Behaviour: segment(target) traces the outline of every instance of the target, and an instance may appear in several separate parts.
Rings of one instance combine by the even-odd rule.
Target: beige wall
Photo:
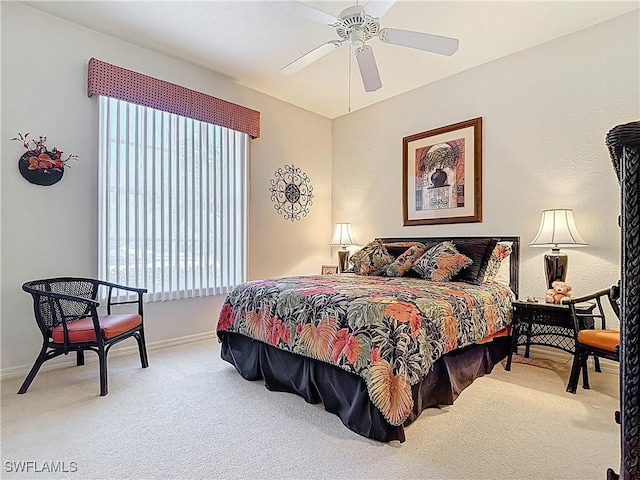
[[[330,120],[236,84],[229,78],[112,38],[13,2],[1,2],[2,40],[2,110],[1,149],[4,168],[0,169],[1,181],[1,321],[2,373],[20,372],[32,363],[41,345],[41,338],[34,321],[30,299],[19,287],[29,279],[66,275],[97,276],[97,98],[86,97],[86,62],[93,57],[216,96],[261,111],[262,137],[251,142],[251,178],[249,216],[249,278],[319,272],[321,264],[331,261],[331,250],[327,243],[331,233],[331,124]],[[146,329],[148,343],[161,343],[170,339],[213,331],[222,296],[186,300],[148,303],[146,307]],[[9,141],[17,132],[48,136],[48,145],[80,156],[57,185],[46,188],[29,184],[19,174],[15,165],[23,150],[19,143]],[[277,214],[270,199],[269,182],[276,169],[292,163],[307,173],[314,188],[314,201],[309,217],[292,223]]]
[[[537,232],[541,210],[548,208],[573,208],[580,233],[591,244],[585,249],[565,249],[569,257],[568,281],[579,294],[611,285],[619,277],[619,191],[603,138],[611,127],[640,118],[638,16],[636,12],[588,29],[475,68],[334,120],[333,125],[333,217],[352,223],[358,242],[365,243],[375,236],[445,236],[497,234],[522,236],[520,296],[543,296],[545,288],[542,263],[545,249],[527,247]],[[483,223],[403,227],[402,222],[402,137],[476,117],[483,117],[484,140],[483,173]]]
[[[25,280],[57,275],[97,275],[97,260],[97,102],[86,97],[86,63],[91,56],[262,111],[262,138],[251,142],[251,193],[249,217],[249,278],[316,273],[322,263],[335,263],[335,253],[326,246],[333,221],[350,221],[361,244],[376,236],[509,234],[522,236],[522,295],[543,294],[542,259],[545,250],[526,247],[536,232],[542,208],[573,207],[581,233],[591,246],[570,251],[569,281],[580,292],[610,284],[618,278],[618,232],[619,192],[602,138],[612,126],[640,117],[637,12],[482,66],[332,121],[233,83],[231,79],[75,25],[13,2],[0,2],[2,29],[1,151],[5,168],[22,154],[20,145],[7,140],[19,132],[48,135],[49,144],[80,156],[61,182],[49,189],[28,184],[13,167],[0,169],[1,229],[0,324],[2,373],[21,372],[34,360],[40,344],[28,296],[19,290]],[[401,137],[478,116],[484,118],[484,222],[443,226],[402,227],[401,199]],[[147,341],[158,344],[176,337],[212,332],[222,297],[147,303]],[[269,182],[276,169],[292,163],[310,175],[315,197],[310,216],[293,224],[277,215],[269,198]]]

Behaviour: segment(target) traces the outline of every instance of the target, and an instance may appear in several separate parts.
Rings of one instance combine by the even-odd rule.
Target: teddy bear
[[[552,287],[546,291],[546,296],[545,298],[547,303],[561,304],[564,303],[565,299],[570,299],[572,296],[572,292],[571,294],[572,287],[566,283],[562,281],[557,280],[552,283]]]

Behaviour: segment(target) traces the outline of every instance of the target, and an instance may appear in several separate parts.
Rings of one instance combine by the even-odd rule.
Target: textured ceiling
[[[322,22],[323,16],[307,4],[334,16],[356,2],[229,1],[71,1],[21,2],[32,7],[129,42],[222,73],[238,83],[330,118],[334,118],[476,66],[602,22],[640,8],[637,1],[414,1],[398,0],[381,19],[380,26],[425,32],[459,38],[459,51],[450,57],[382,43],[376,37],[367,42],[374,50],[383,85],[377,92],[365,93],[355,62],[349,70],[350,48],[346,44],[294,75],[286,76],[279,73],[279,69],[301,55],[326,42],[338,38],[333,28]]]

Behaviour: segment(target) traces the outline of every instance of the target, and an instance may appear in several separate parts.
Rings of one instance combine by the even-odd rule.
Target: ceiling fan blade
[[[372,48],[368,45],[364,45],[356,50],[355,54],[358,64],[364,86],[366,92],[370,92],[378,90],[382,85]]]
[[[379,37],[382,42],[413,48],[449,56],[454,54],[458,50],[459,40],[455,38],[442,36],[419,32],[389,28],[382,28],[379,33]]]
[[[381,18],[396,2],[396,0],[369,0],[364,7],[365,12],[372,17]]]
[[[328,25],[333,25],[338,20],[335,16],[320,9],[315,6],[309,4],[302,1],[296,1],[292,4],[300,7],[296,13],[300,13],[300,16],[314,22],[321,23]]]
[[[336,49],[342,45],[342,41],[334,40],[321,45],[303,55],[280,69],[281,74],[290,75],[296,73]]]

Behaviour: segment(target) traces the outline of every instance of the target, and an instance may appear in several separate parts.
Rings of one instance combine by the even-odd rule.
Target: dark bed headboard
[[[520,252],[519,250],[520,236],[462,236],[460,237],[379,237],[384,242],[412,242],[429,243],[447,241],[452,241],[455,243],[455,239],[467,239],[472,240],[477,239],[494,238],[499,241],[512,242],[512,252],[510,256],[510,288],[515,294],[517,299],[519,294],[519,260]]]

